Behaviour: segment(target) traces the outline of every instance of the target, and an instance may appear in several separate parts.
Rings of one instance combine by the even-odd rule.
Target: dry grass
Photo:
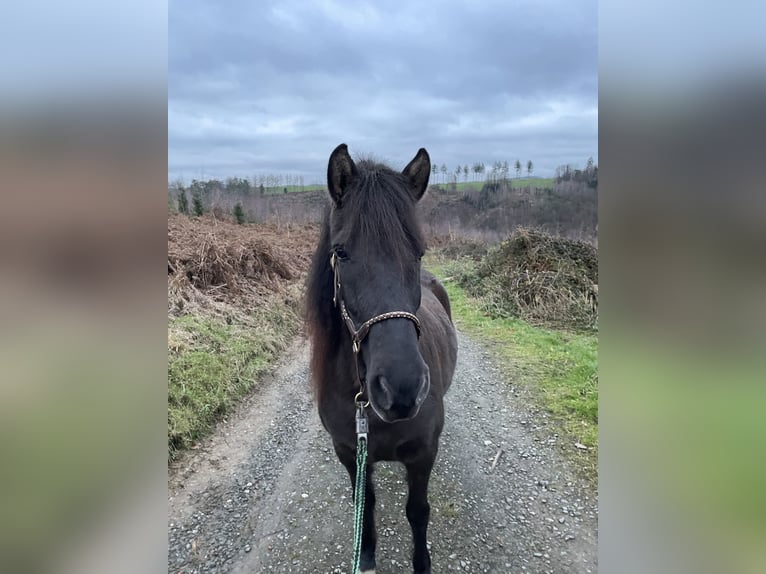
[[[285,289],[301,277],[308,267],[317,238],[318,225],[277,225],[272,223],[256,225],[238,225],[210,217],[193,218],[177,215],[168,219],[168,309],[171,314],[188,313],[188,306],[211,307],[218,303],[226,303],[238,306],[251,306]]]
[[[318,227],[314,225],[239,225],[209,217],[170,216],[168,223],[168,450],[170,460],[209,432],[220,418],[257,385],[258,381],[300,329],[302,285],[318,235]]]

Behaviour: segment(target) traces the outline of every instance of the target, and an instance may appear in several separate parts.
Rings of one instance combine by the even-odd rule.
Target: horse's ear
[[[356,167],[352,159],[349,154],[347,145],[344,143],[336,147],[330,157],[328,165],[328,188],[330,195],[336,206],[341,207],[346,192],[352,180],[357,173]]]
[[[402,173],[406,177],[414,196],[415,200],[419,201],[427,189],[431,170],[431,166],[429,154],[424,148],[420,148],[415,157],[404,169]]]

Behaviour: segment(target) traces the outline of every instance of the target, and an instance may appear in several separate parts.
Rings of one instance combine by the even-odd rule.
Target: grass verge
[[[536,327],[516,318],[490,318],[481,309],[481,302],[470,296],[452,280],[444,284],[450,297],[454,321],[459,329],[480,340],[489,342],[501,366],[513,381],[529,390],[562,426],[566,435],[571,438],[572,448],[587,475],[597,476],[598,422],[598,339],[594,333],[580,333]],[[447,275],[447,264],[432,260],[426,262],[427,268],[440,277]],[[584,445],[587,449],[575,448],[574,443]]]
[[[168,458],[172,460],[211,430],[214,425],[246,394],[253,389],[259,377],[269,368],[299,329],[300,321],[294,304],[282,297],[247,312],[234,310],[230,313],[199,313],[170,318],[168,329]]]

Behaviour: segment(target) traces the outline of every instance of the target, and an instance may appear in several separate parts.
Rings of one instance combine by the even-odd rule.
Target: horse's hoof
[[[370,556],[366,556],[362,554],[359,567],[358,574],[375,574],[376,567],[374,555]]]
[[[426,557],[426,559],[422,561],[416,561],[413,565],[413,570],[414,574],[431,574],[432,570],[431,569],[431,564],[430,557]]]

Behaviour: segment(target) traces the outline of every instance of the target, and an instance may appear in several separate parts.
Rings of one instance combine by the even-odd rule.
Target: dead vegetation
[[[597,324],[598,256],[596,248],[589,243],[555,236],[536,230],[520,228],[498,245],[490,249],[478,263],[465,265],[456,276],[459,282],[473,294],[482,297],[488,313],[495,316],[516,316],[535,324],[582,328],[595,328]]]
[[[168,218],[168,311],[177,314],[187,312],[188,305],[208,306],[223,303],[241,306],[250,306],[286,289],[295,283],[307,269],[318,231],[316,225],[279,225],[272,223],[253,225],[239,225],[209,217],[197,218],[175,215]]]
[[[300,331],[302,284],[318,234],[317,225],[274,224],[242,225],[212,217],[193,218],[177,215],[168,219],[168,455],[171,460],[211,430],[217,421],[233,408],[237,401],[250,392],[293,337]]]
[[[433,250],[441,256],[450,259],[456,259],[465,257],[478,262],[485,256],[490,246],[485,242],[464,237],[452,234],[454,235],[434,235],[428,238],[428,246],[430,250]]]

